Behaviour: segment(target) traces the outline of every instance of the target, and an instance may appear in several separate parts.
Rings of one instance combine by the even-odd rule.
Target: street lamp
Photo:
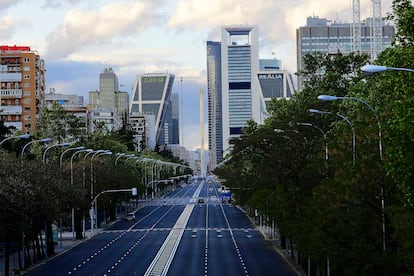
[[[115,162],[115,166],[116,166],[119,159],[123,157],[128,158],[137,157],[133,154],[117,153],[116,152],[116,157],[117,155]]]
[[[308,109],[308,112],[318,114],[333,114],[338,116],[346,122],[347,122],[350,127],[351,127],[352,133],[352,151],[353,161],[353,165],[355,165],[355,149],[356,145],[355,132],[352,124],[348,118],[343,115],[339,113],[334,113],[325,111],[321,111],[316,109]]]
[[[80,150],[86,148],[83,146],[78,146],[80,147],[70,148],[68,149],[63,152],[62,153],[60,157],[60,167],[62,167],[63,162],[63,158],[64,154],[70,151],[76,150]]]
[[[42,158],[42,162],[45,163],[46,163],[46,154],[49,149],[55,147],[66,147],[72,144],[70,143],[60,143],[62,144],[58,144],[52,145],[46,148],[43,154]]]
[[[38,142],[44,142],[46,143],[51,141],[53,139],[49,138],[43,138],[45,139],[33,140],[25,144],[21,151],[20,156],[21,166],[23,166],[23,158],[24,152],[27,147],[33,143]],[[22,234],[23,238],[23,244],[22,248],[23,256],[24,256],[25,249],[24,242],[24,229]],[[23,257],[23,267],[25,267],[25,262]]]
[[[71,178],[71,183],[72,187],[74,183],[73,180],[73,160],[76,154],[83,152],[90,152],[94,150],[90,149],[82,149],[73,153],[70,160]],[[75,215],[74,211],[74,207],[72,207],[72,219],[71,217],[72,223],[72,240],[75,240],[75,220],[74,222],[75,218],[74,215]]]
[[[25,134],[21,135],[8,137],[4,139],[0,142],[0,146],[6,141],[12,139],[18,138],[19,139],[28,139],[30,136],[30,134]]]
[[[90,169],[91,179],[91,200],[93,200],[94,196],[94,187],[93,168],[93,161],[94,157],[101,155],[112,155],[112,152],[108,150],[104,150],[100,149],[100,150],[93,151],[93,153],[91,152],[86,155],[85,154],[84,160],[90,154],[92,154],[91,159]],[[93,205],[90,211],[91,221],[91,230],[93,233],[94,229],[94,217],[95,211],[97,208],[95,204],[95,209]]]
[[[23,147],[21,152],[20,155],[21,160],[23,160],[23,158],[24,152],[27,147],[33,143],[38,142],[42,142],[47,143],[51,141],[53,139],[49,138],[43,138],[45,139],[33,140],[24,145],[24,147]]]
[[[410,72],[414,73],[414,69],[404,68],[389,67],[385,66],[375,65],[369,64],[362,67],[361,68],[362,72],[368,75],[372,75],[377,73],[389,70],[398,71],[403,71]]]
[[[382,134],[380,121],[376,111],[375,110],[369,103],[359,98],[347,96],[341,96],[323,95],[319,95],[317,98],[320,100],[325,101],[346,100],[353,100],[362,103],[370,109],[373,113],[377,122],[378,129],[379,147],[379,155],[382,162],[383,159],[383,153],[382,138]]]
[[[328,149],[327,134],[322,129],[315,125],[311,123],[306,123],[298,122],[297,125],[308,126],[317,129],[322,135],[324,139],[325,145],[325,160],[329,160],[328,159],[329,154]]]
[[[308,142],[308,140],[303,134],[296,130],[288,130],[278,129],[274,129],[274,132],[281,133],[287,132],[288,131],[293,132],[300,135],[304,138],[305,144],[309,143]]]
[[[153,182],[154,183],[157,177],[157,175],[156,164],[160,162],[159,160],[149,159],[150,162],[152,162],[151,167],[151,177],[152,187],[151,185],[152,189],[152,194],[151,198],[154,199],[155,195],[154,186]],[[155,173],[155,178],[154,176]]]
[[[379,151],[380,161],[383,162],[383,154],[382,135],[381,126],[379,118],[377,113],[373,107],[367,102],[361,99],[354,97],[345,96],[343,97],[327,95],[320,95],[319,94],[318,99],[324,101],[347,100],[352,100],[357,101],[362,103],[370,109],[373,113],[377,122],[378,130],[379,147]],[[382,182],[381,187],[381,199],[382,221],[382,236],[383,234],[382,241],[383,251],[387,250],[386,249],[386,237],[385,214],[385,202],[384,185]],[[376,66],[377,67],[386,67],[384,66]],[[370,65],[374,67],[375,67],[375,65]]]

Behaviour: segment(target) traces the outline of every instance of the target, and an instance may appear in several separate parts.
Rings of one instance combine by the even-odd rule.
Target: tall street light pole
[[[113,153],[108,150],[103,150],[101,149],[94,152],[91,157],[90,171],[91,175],[91,200],[93,200],[94,196],[94,187],[93,168],[93,160],[96,156],[103,155],[110,155]],[[92,204],[90,212],[91,220],[91,231],[93,232],[94,230],[95,210],[97,210],[97,207],[96,202],[94,207]],[[98,228],[98,223],[96,223],[96,224]],[[98,220],[98,219],[96,216],[96,220]]]
[[[327,138],[327,134],[319,127],[311,123],[302,122],[298,122],[297,125],[306,126],[311,127],[318,130],[322,135],[324,139],[325,149],[325,160],[328,160],[329,156],[328,143]]]
[[[69,148],[63,152],[62,153],[60,156],[60,157],[59,161],[60,159],[59,165],[60,163],[60,167],[62,167],[63,163],[63,158],[64,154],[70,151],[79,150],[86,148],[83,146],[78,146],[80,147],[70,148]]]
[[[28,146],[36,142],[42,142],[47,143],[51,141],[53,139],[49,138],[43,138],[45,139],[33,140],[25,144],[21,151],[20,156],[21,160],[23,160],[23,156],[25,151]]]
[[[8,137],[4,139],[0,142],[0,146],[5,142],[11,139],[28,139],[30,136],[30,134],[25,134],[21,135]]]
[[[388,66],[375,65],[369,64],[362,67],[361,68],[362,72],[368,75],[370,75],[382,72],[389,70],[396,71],[404,71],[414,73],[414,69],[406,68],[386,67]]]
[[[42,161],[45,165],[46,161],[46,155],[48,150],[54,147],[66,147],[72,145],[69,143],[60,143],[62,144],[58,144],[52,145],[46,148],[43,154],[42,159]]]
[[[378,126],[379,152],[380,162],[383,163],[383,154],[382,133],[381,126],[380,122],[379,117],[375,109],[367,102],[359,98],[346,96],[340,97],[342,96],[320,95],[319,94],[318,99],[324,101],[347,100],[353,100],[362,103],[370,109],[373,113],[375,117]],[[382,233],[382,243],[383,251],[387,250],[386,249],[386,231],[385,208],[385,191],[383,180],[381,186],[381,199]]]
[[[303,134],[296,130],[290,130],[278,129],[274,129],[274,132],[280,133],[289,132],[289,131],[298,134],[304,138],[305,144],[308,144],[308,139]]]
[[[115,165],[116,167],[119,159],[124,157],[125,158],[129,158],[138,157],[132,154],[118,153],[115,155],[117,156],[115,160]]]
[[[51,141],[53,139],[49,138],[43,138],[45,139],[33,140],[29,142],[24,145],[20,154],[21,167],[22,165],[23,167],[23,156],[25,151],[28,146],[36,142],[42,142],[47,143]],[[23,226],[22,237],[22,257],[23,255],[22,262],[23,268],[25,268],[25,239],[24,228]]]
[[[382,135],[382,131],[380,121],[377,113],[373,107],[367,102],[359,98],[347,96],[341,96],[323,95],[319,95],[317,98],[322,101],[326,101],[345,100],[350,100],[357,101],[364,104],[369,109],[371,110],[375,117],[377,124],[378,129],[378,133],[379,145],[378,144],[380,160],[382,161],[383,159],[383,152]]]
[[[352,124],[348,118],[343,115],[339,113],[334,113],[325,111],[321,111],[316,109],[308,109],[308,112],[318,114],[327,114],[336,115],[340,117],[343,120],[350,126],[352,133],[352,153],[353,165],[355,165],[355,158],[356,160],[355,151],[356,145],[355,132]]]
[[[90,149],[82,149],[73,153],[70,160],[71,178],[71,185],[72,187],[74,183],[73,176],[73,160],[76,154],[83,152],[90,152],[94,150]],[[72,208],[71,220],[72,232],[72,240],[75,240],[75,216],[74,205]]]
[[[55,147],[65,147],[71,145],[70,143],[63,143],[59,144],[55,144],[47,147],[43,153],[42,158],[42,162],[45,166],[46,162],[46,158],[48,150]],[[48,226],[46,223],[45,227],[46,239],[46,256],[50,255],[48,253]]]

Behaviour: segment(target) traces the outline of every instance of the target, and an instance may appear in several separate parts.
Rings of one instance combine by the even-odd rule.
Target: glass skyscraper
[[[155,119],[154,131],[155,135],[155,140],[157,144],[165,144],[161,139],[161,133],[163,132],[167,108],[167,104],[170,99],[173,84],[175,76],[173,74],[165,73],[152,73],[150,74],[137,75],[136,81],[133,88],[132,98],[130,106],[130,114],[149,115],[153,115]]]
[[[209,132],[209,158],[210,162],[209,167],[212,169],[222,161],[225,154],[230,151],[229,139],[240,136],[242,132],[242,128],[246,125],[247,121],[252,119],[260,124],[263,120],[263,115],[265,111],[262,102],[259,84],[257,77],[259,69],[258,46],[258,26],[254,25],[230,25],[223,26],[221,31],[222,37],[221,42],[207,41],[208,108]]]
[[[254,25],[233,25],[231,26],[222,26],[221,56],[222,94],[222,128],[223,157],[230,149],[229,139],[239,137],[242,133],[242,129],[248,121],[252,119],[260,124],[263,120],[263,116],[264,110],[260,100],[261,95],[259,85],[257,79],[257,73],[259,69],[258,32],[258,26]]]
[[[221,42],[207,41],[207,73],[208,77],[207,80],[208,92],[207,96],[208,102],[208,143],[210,159],[209,167],[213,168],[222,161],[223,157],[222,124],[222,105],[221,60]]]

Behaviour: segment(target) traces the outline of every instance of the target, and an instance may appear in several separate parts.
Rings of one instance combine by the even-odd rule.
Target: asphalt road
[[[135,212],[136,220],[129,222],[120,221],[114,224],[110,228],[79,244],[71,249],[49,260],[43,264],[27,272],[26,275],[181,275],[202,276],[209,275],[298,275],[255,227],[242,210],[232,205],[222,204],[220,198],[219,187],[216,183],[195,182],[179,188],[162,199],[154,200],[141,207]],[[204,204],[198,204],[198,198],[204,198]]]

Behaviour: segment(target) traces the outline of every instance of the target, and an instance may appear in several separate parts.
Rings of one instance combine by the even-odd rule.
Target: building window
[[[24,79],[30,79],[30,75],[29,74],[25,74],[24,77]]]
[[[24,58],[24,62],[27,62],[25,63],[30,62],[30,58],[26,57]]]
[[[24,104],[30,104],[31,102],[31,100],[29,99],[24,99]]]
[[[24,85],[24,87],[27,87],[25,88],[30,87],[30,82],[25,82]]]
[[[23,69],[23,71],[30,71],[30,66],[24,66]]]

